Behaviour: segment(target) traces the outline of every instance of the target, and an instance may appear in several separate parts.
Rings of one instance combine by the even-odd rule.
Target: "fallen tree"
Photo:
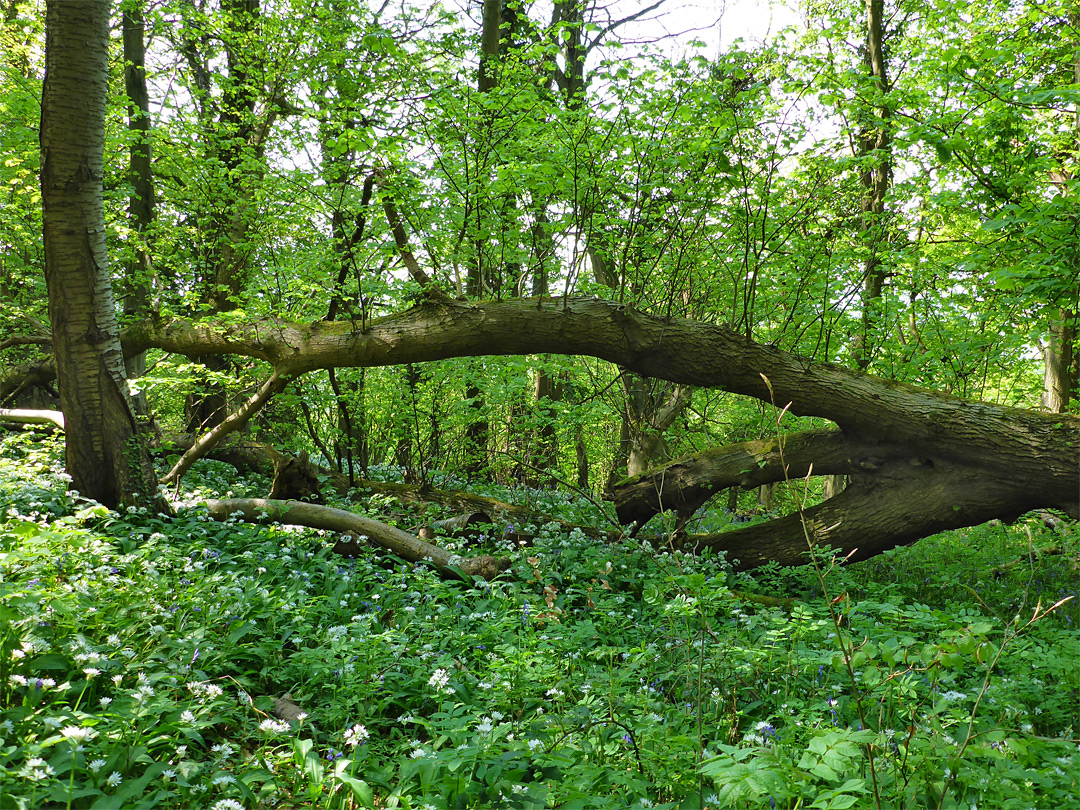
[[[394,527],[344,510],[301,502],[264,499],[223,499],[203,502],[212,518],[222,521],[237,515],[247,522],[258,523],[269,522],[328,530],[343,534],[354,533],[410,562],[428,561],[444,575],[461,578],[463,573],[466,579],[477,576],[489,581],[510,567],[509,559],[485,555],[469,558],[454,554]]]
[[[299,466],[306,468],[304,475],[324,479],[343,499],[351,493],[380,495],[414,507],[437,506],[460,514],[436,521],[426,528],[453,533],[480,523],[493,525],[501,538],[519,545],[529,545],[533,536],[522,529],[522,525],[540,526],[555,523],[567,531],[578,530],[591,537],[615,540],[623,532],[569,523],[527,507],[464,491],[444,490],[427,485],[357,479],[350,484],[348,476],[338,471],[316,465],[304,459]],[[266,444],[238,439],[220,444],[204,455],[209,458],[227,463],[242,473],[256,472],[273,478],[273,487],[267,500],[312,500],[293,491],[286,495],[280,494],[281,470],[300,460],[284,456]],[[35,411],[0,409],[0,424],[6,423],[64,428],[63,412],[58,411]],[[169,439],[165,446],[189,450],[197,444],[195,438],[188,433]],[[464,518],[467,526],[454,525]]]
[[[813,541],[862,558],[946,529],[978,524],[994,518],[1010,519],[1036,508],[1054,508],[1080,518],[1077,466],[1080,419],[1072,415],[1050,414],[967,400],[797,356],[747,339],[723,325],[652,316],[627,306],[590,298],[520,300],[471,304],[435,298],[399,314],[364,323],[340,322],[295,323],[271,319],[225,324],[178,319],[144,324],[124,334],[129,352],[157,348],[189,356],[231,354],[261,358],[272,365],[272,377],[285,378],[328,367],[396,365],[465,356],[540,354],[588,355],[616,363],[639,373],[689,385],[718,388],[777,404],[798,415],[825,417],[838,425],[839,430],[784,439],[787,449],[781,461],[780,444],[719,450],[714,461],[723,471],[708,484],[719,490],[725,481],[760,484],[800,475],[805,470],[849,473],[853,482],[841,495],[805,511],[805,527]],[[723,550],[749,568],[773,559],[792,564],[805,558],[804,520],[795,514],[757,526],[692,539],[693,547]],[[687,506],[705,492],[674,497],[653,478],[638,480],[639,491],[656,490],[658,506],[684,499]]]
[[[487,514],[490,523],[499,525],[500,536],[520,544],[530,542],[531,536],[521,531],[523,525],[540,526],[554,522],[568,532],[577,528],[589,537],[614,539],[621,535],[622,531],[572,524],[520,504],[513,504],[494,498],[464,491],[443,489],[426,484],[415,484],[356,478],[350,483],[349,476],[339,471],[308,462],[309,473],[328,484],[342,499],[351,493],[383,496],[413,507],[436,506],[457,514]],[[281,465],[286,458],[267,445],[252,441],[240,440],[221,443],[206,455],[234,466],[240,472],[257,472],[277,480]],[[186,451],[195,445],[194,438],[189,434],[171,438],[167,445]],[[291,493],[287,498],[310,500]],[[279,499],[271,492],[270,499]],[[439,528],[439,520],[434,527]]]
[[[0,408],[0,422],[5,422],[29,425],[48,425],[63,430],[65,425],[62,411],[33,409],[10,409]]]

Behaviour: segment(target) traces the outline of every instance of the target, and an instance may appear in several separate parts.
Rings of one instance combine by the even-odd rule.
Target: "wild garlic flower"
[[[449,676],[445,669],[441,668],[437,668],[434,672],[428,682],[428,685],[436,689],[437,692],[442,692],[449,682]]]
[[[369,733],[364,725],[360,724],[356,724],[350,729],[346,731],[344,738],[346,744],[355,747],[361,743],[369,739]]]

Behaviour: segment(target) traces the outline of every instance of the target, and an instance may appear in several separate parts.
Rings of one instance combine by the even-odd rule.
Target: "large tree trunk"
[[[801,447],[793,437],[785,450],[789,476],[798,477],[813,463],[815,472],[851,475],[849,489],[808,513],[814,538],[847,552],[874,553],[948,528],[1015,516],[1031,509],[1052,507],[1080,517],[1077,452],[1080,445],[1080,417],[1042,413],[965,400],[826,363],[820,363],[748,340],[727,326],[651,316],[624,305],[584,298],[481,303],[433,302],[367,324],[365,330],[347,322],[304,324],[265,320],[224,328],[177,320],[130,331],[131,348],[155,347],[183,354],[242,354],[266,359],[283,375],[336,366],[380,366],[468,356],[552,353],[596,356],[643,374],[688,385],[719,388],[788,407],[793,414],[830,418],[841,428],[822,445]],[[797,516],[763,524],[778,529],[772,540],[758,526],[718,535],[698,544],[731,551],[746,566],[772,559],[800,560],[805,546]],[[784,478],[784,466],[776,462],[744,483],[754,486]],[[760,553],[755,558],[746,547],[747,539]],[[754,467],[737,460],[738,472]]]
[[[108,66],[109,0],[87,0],[77,3],[52,0],[47,5],[46,38],[46,69],[42,99],[41,140],[46,275],[55,360],[66,427],[66,465],[75,489],[109,507],[156,500],[156,479],[145,442],[131,410],[106,254],[103,200],[103,148]]]

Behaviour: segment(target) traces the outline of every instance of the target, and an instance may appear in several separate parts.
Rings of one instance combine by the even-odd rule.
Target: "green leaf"
[[[349,774],[343,772],[344,768],[352,764],[350,760],[339,760],[335,767],[335,771],[334,778],[349,787],[352,792],[354,797],[365,807],[374,807],[374,799],[373,792],[368,783]]]
[[[292,743],[294,759],[305,775],[312,786],[321,784],[324,776],[324,767],[317,754],[313,749],[313,740],[295,738]]]

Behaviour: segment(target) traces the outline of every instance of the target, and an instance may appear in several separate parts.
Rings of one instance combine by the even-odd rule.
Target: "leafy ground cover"
[[[12,435],[0,445],[0,806],[7,808],[203,808],[492,807],[629,808],[1064,807],[1080,793],[1077,602],[1047,610],[1076,591],[1076,527],[1046,528],[1034,520],[943,535],[857,566],[767,570],[735,577],[721,559],[658,552],[631,544],[604,546],[576,533],[538,526],[533,547],[509,550],[515,567],[503,580],[471,586],[380,556],[338,558],[317,531],[210,521],[196,506],[199,496],[265,493],[265,482],[241,480],[227,467],[202,462],[186,481],[177,518],[165,520],[137,509],[121,515],[67,493],[56,446]],[[378,517],[406,510],[360,493],[348,506]]]

